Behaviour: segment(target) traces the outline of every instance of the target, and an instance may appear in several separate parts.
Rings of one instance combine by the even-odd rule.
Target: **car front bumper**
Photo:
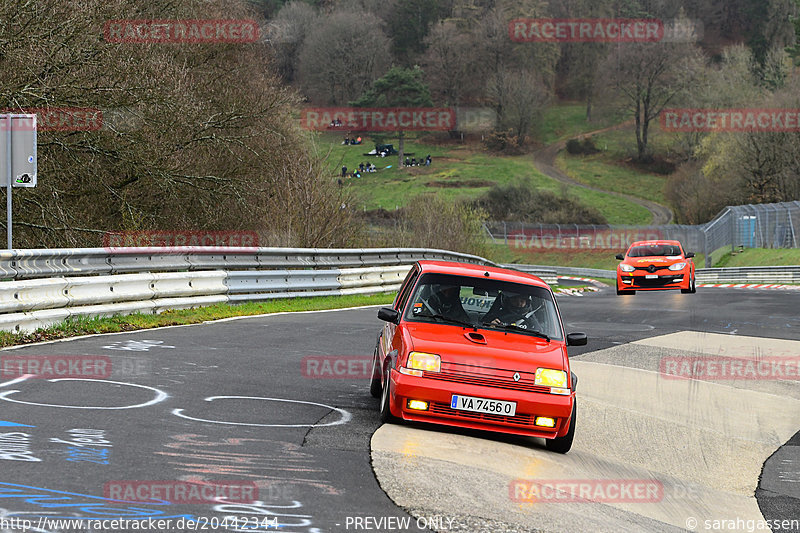
[[[552,438],[566,434],[574,400],[574,391],[569,395],[559,395],[542,392],[523,391],[479,385],[449,382],[430,378],[405,375],[392,368],[390,378],[393,401],[392,414],[405,420],[434,423],[497,432],[546,438]],[[454,394],[498,400],[516,402],[516,415],[510,416],[455,410],[450,407],[451,399]],[[539,416],[554,418],[556,422],[554,429],[534,425],[534,419]],[[425,411],[409,409],[407,405],[408,400],[419,400],[428,402],[429,406]]]
[[[635,290],[639,291],[654,290],[683,289],[691,289],[691,274],[687,271],[676,271],[678,272],[667,274],[657,274],[655,278],[647,278],[647,274],[617,272],[617,285],[620,290]]]

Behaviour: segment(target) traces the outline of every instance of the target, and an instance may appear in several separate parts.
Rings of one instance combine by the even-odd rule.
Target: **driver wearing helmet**
[[[502,326],[512,324],[525,328],[533,327],[538,330],[538,325],[533,313],[531,298],[528,294],[503,291],[499,297],[501,305],[497,308],[489,311],[482,321],[498,326]]]
[[[431,299],[431,304],[436,313],[446,317],[464,322],[468,322],[470,320],[468,315],[463,308],[460,298],[460,285],[440,285],[438,290]]]

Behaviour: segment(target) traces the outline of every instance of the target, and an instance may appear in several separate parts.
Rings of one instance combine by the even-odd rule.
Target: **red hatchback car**
[[[659,290],[680,289],[682,293],[696,293],[695,265],[692,259],[696,255],[692,252],[685,252],[679,241],[665,240],[657,241],[638,241],[631,244],[626,254],[618,254],[616,258],[622,261],[617,268],[616,290],[618,295],[635,294],[636,290]]]
[[[391,308],[381,308],[377,317],[386,322],[379,336],[373,359],[373,376],[370,387],[371,395],[380,398],[381,419],[385,422],[400,419],[545,438],[547,449],[562,453],[570,449],[575,431],[576,411],[575,389],[578,378],[570,372],[567,345],[585,345],[588,337],[583,333],[565,334],[552,289],[537,277],[513,270],[450,262],[420,261],[409,272]]]

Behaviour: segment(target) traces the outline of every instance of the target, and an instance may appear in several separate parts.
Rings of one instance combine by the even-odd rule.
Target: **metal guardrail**
[[[800,266],[765,266],[761,267],[711,268],[696,270],[696,282],[701,283],[758,283],[779,284],[783,283],[800,284]],[[616,271],[600,269],[530,265],[521,265],[512,264],[503,266],[527,272],[554,272],[556,276],[569,276],[589,278],[597,278],[616,279]]]
[[[703,283],[757,283],[780,284],[784,283],[793,284],[800,284],[800,266],[785,266],[781,267],[769,266],[767,267],[712,268],[708,269],[699,269],[696,271],[697,281]]]
[[[70,317],[106,316],[136,312],[157,313],[167,309],[187,308],[226,302],[235,303],[281,298],[390,292],[398,290],[412,264],[421,259],[436,259],[493,265],[490,261],[476,256],[440,250],[418,249],[299,249],[265,248],[187,248],[166,249],[133,248],[97,249],[17,250],[0,253],[0,275],[12,280],[0,282],[0,330],[28,332],[60,322]]]
[[[60,276],[105,275],[129,273],[183,271],[224,269],[229,270],[260,269],[348,268],[410,264],[420,259],[437,259],[486,264],[493,264],[481,257],[442,250],[389,248],[379,249],[302,249],[280,248],[194,247],[140,248],[35,249],[15,250],[0,252],[0,279],[27,279]]]
[[[437,259],[495,265],[480,257],[439,250],[413,249],[367,249],[337,250],[261,248],[153,250],[131,249],[19,250],[0,253],[0,273],[13,281],[0,281],[0,331],[30,331],[74,317],[105,316],[138,312],[157,313],[167,309],[188,308],[227,302],[231,303],[293,297],[396,292],[413,262],[422,259]],[[703,283],[800,283],[800,266],[705,269],[697,269],[697,281]],[[615,272],[610,270],[528,265],[505,265],[535,275],[552,284],[561,276],[615,278]]]

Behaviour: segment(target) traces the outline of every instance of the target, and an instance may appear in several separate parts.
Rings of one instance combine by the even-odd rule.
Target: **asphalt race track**
[[[793,291],[698,289],[698,294],[648,293],[619,297],[611,290],[558,298],[567,331],[586,331],[590,343],[571,352],[578,383],[579,412],[575,445],[569,455],[550,454],[539,440],[410,425],[378,426],[377,401],[370,396],[364,361],[372,352],[379,327],[375,308],[265,316],[123,334],[96,336],[2,351],[0,386],[0,530],[26,531],[100,531],[56,522],[64,519],[125,517],[172,520],[162,531],[250,531],[279,529],[288,532],[387,531],[748,531],[747,521],[800,518],[800,398],[800,377],[771,375],[753,379],[677,379],[665,375],[665,360],[679,363],[708,357],[759,358],[787,369],[800,357],[800,293]],[[600,485],[634,481],[647,486],[644,495],[587,501],[525,500],[532,482],[579,481]],[[22,363],[78,359],[96,361],[79,379],[22,378],[7,369]],[[189,482],[231,486],[212,496],[175,496]]]

